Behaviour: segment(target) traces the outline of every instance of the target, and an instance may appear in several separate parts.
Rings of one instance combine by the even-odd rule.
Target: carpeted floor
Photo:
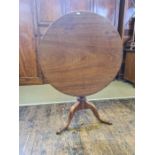
[[[21,106],[19,116],[20,138],[20,142],[19,149],[20,155],[134,155],[134,117],[135,119],[134,110],[134,99],[107,100],[101,102],[97,101],[95,104],[102,118],[106,120],[110,120],[113,124],[111,126],[99,123],[94,116],[90,110],[82,110],[77,112],[74,117],[70,126],[69,130],[65,132],[60,135],[55,134],[58,129],[63,126],[67,118],[69,108],[72,104],[70,103],[54,104],[31,106]]]

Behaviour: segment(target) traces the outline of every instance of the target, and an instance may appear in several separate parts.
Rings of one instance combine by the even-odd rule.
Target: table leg
[[[67,122],[64,128],[63,128],[56,132],[56,134],[60,134],[64,131],[67,130],[70,124],[75,112],[77,111],[80,103],[78,102],[77,102],[71,106],[69,113]]]
[[[100,122],[105,124],[112,125],[112,123],[107,121],[105,121],[101,119],[99,114],[94,104],[90,102],[86,102],[85,104],[86,108],[91,109],[91,110],[95,116]]]
[[[64,131],[67,130],[76,111],[83,109],[90,109],[98,120],[102,123],[109,125],[112,125],[112,123],[107,121],[105,121],[101,119],[99,114],[94,104],[90,102],[85,101],[87,100],[81,100],[83,101],[79,101],[72,105],[70,109],[67,122],[65,126],[66,127],[61,128],[60,130],[56,132],[56,134],[60,134]]]

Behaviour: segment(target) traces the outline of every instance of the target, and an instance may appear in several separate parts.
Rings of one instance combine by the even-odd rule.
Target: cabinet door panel
[[[100,15],[106,17],[116,28],[118,25],[119,9],[120,0],[95,0],[94,5],[94,12],[95,12]]]
[[[128,80],[129,81],[134,83],[135,81],[135,53],[133,52],[127,52],[125,62],[125,68],[124,79]]]
[[[75,11],[80,11],[78,10],[83,11],[91,11],[92,4],[91,6],[92,2],[92,0],[67,0],[66,3],[66,13],[67,13]]]
[[[28,81],[23,78],[29,79],[29,83],[31,83],[30,81],[38,78],[37,62],[36,53],[36,45],[34,33],[34,21],[32,11],[33,1],[31,0],[20,0],[19,15],[20,13],[19,20],[19,61],[19,67],[20,81],[26,81],[24,82]]]
[[[61,16],[63,15],[63,5],[64,1],[62,0],[36,0],[37,9],[38,15],[38,22],[39,24],[44,23],[48,23],[55,20]]]

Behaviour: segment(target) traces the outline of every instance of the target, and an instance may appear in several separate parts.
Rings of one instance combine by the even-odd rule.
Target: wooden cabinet
[[[43,83],[43,79],[39,65],[37,57],[38,46],[41,39],[47,30],[49,25],[50,24],[60,17],[64,15],[73,11],[80,11],[78,10],[89,11],[94,12],[109,19],[109,20],[116,28],[118,27],[119,13],[120,0],[21,0],[19,1],[20,5],[19,14],[20,15],[19,26],[19,34],[20,32],[19,41],[20,39],[19,46],[19,53],[20,65],[19,69],[20,75],[20,83],[21,85],[26,84],[39,84]]]
[[[126,52],[125,63],[125,68],[124,79],[129,81],[133,83],[135,83],[135,52]]]
[[[20,80],[20,84],[39,84],[43,82],[39,76],[39,73],[37,61],[36,48],[37,44],[36,46],[35,30],[36,32],[35,23],[34,14],[33,10],[34,4],[32,0],[20,0],[19,15],[20,15],[19,18],[19,70]]]

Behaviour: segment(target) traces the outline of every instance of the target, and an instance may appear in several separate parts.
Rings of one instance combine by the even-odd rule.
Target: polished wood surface
[[[122,43],[119,35],[115,28],[111,25],[109,21],[102,17],[94,13],[86,12],[73,12],[62,17],[52,24],[49,28],[47,32],[41,41],[38,53],[39,60],[43,74],[50,84],[63,93],[75,96],[84,96],[92,94],[102,89],[110,83],[115,77],[119,69],[121,63],[122,57]]]
[[[126,52],[125,64],[125,68],[124,79],[129,81],[133,83],[135,83],[135,52]]]
[[[119,0],[19,0],[20,9],[19,12],[20,18],[19,22],[20,26],[20,37],[19,35],[20,42],[19,46],[20,46],[19,58],[20,62],[19,73],[20,71],[20,85],[39,84],[43,83],[47,83],[43,76],[42,76],[40,68],[38,64],[38,60],[37,56],[38,46],[40,42],[41,39],[46,32],[48,28],[49,24],[53,22],[62,16],[68,13],[81,10],[84,11],[88,11],[96,13],[108,19],[115,28],[118,28],[119,14],[119,8],[121,1]]]
[[[122,25],[124,21],[126,22],[125,27],[128,26],[129,20],[126,15],[124,20],[121,12],[121,7],[124,1],[116,0],[66,0],[68,1],[60,0],[19,0],[20,8],[19,12],[20,18],[19,24],[20,24],[20,51],[19,55],[20,65],[19,69],[20,73],[20,85],[27,84],[40,84],[47,81],[41,76],[41,72],[37,62],[38,62],[37,55],[38,45],[41,39],[46,32],[50,23],[53,22],[62,16],[73,11],[77,11],[81,10],[86,11],[90,11],[98,14],[108,19],[111,23],[113,25],[119,30],[120,34],[123,32],[123,27],[119,27],[121,23]],[[133,7],[130,3],[134,1],[128,0],[130,1],[125,2],[129,3],[127,9]],[[123,36],[121,35],[124,39],[122,40],[126,40],[127,35]],[[128,10],[126,10],[125,14],[128,14]],[[120,19],[118,18],[120,14]],[[120,32],[120,28],[122,28],[121,30]]]
[[[47,105],[20,107],[19,112],[19,154],[22,155],[135,155],[134,146],[134,116],[134,100],[110,100],[94,103],[99,110],[101,117],[108,120],[112,120],[113,125],[106,125],[102,124],[94,117],[93,113],[89,110],[83,110],[76,112],[74,116],[68,131],[64,132],[60,135],[56,135],[56,132],[61,123],[66,121],[68,115],[68,111],[72,103]]]
[[[33,3],[33,1],[31,0],[20,0],[19,11],[19,52],[19,68],[20,84],[41,84],[42,82],[42,81],[39,76],[38,66],[37,62],[36,47],[35,32],[34,19],[34,15],[32,11]]]

